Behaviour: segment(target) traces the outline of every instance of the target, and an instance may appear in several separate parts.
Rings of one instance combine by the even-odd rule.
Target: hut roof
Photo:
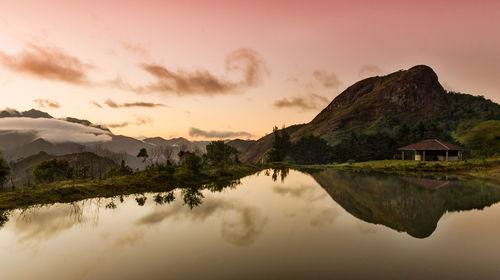
[[[398,149],[404,151],[407,150],[463,150],[463,148],[459,146],[445,142],[435,139],[427,139],[429,140],[425,140],[412,144],[400,148]]]

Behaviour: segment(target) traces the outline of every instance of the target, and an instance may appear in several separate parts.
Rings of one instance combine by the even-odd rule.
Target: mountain
[[[500,105],[488,100],[481,96],[474,96],[466,94],[447,92],[440,83],[436,74],[429,66],[419,65],[406,70],[398,71],[388,75],[368,78],[360,81],[349,87],[340,94],[311,121],[305,124],[293,126],[286,129],[290,136],[292,142],[298,141],[301,137],[311,134],[325,139],[330,145],[334,145],[354,132],[359,134],[374,134],[378,132],[384,132],[391,136],[395,135],[400,127],[404,125],[412,126],[421,121],[425,123],[435,123],[438,129],[448,134],[452,134],[459,128],[467,127],[485,120],[500,119]],[[243,161],[250,161],[254,162],[263,160],[267,152],[271,147],[274,137],[270,134],[260,139],[250,146],[239,158]]]
[[[198,151],[203,153],[206,152],[206,145],[211,141],[191,141],[187,139],[182,137],[167,139],[160,137],[155,137],[151,138],[147,138],[143,140],[144,142],[158,146],[164,146],[175,147],[179,150]]]
[[[108,128],[104,127],[101,125],[94,124],[87,120],[70,117],[67,117],[62,119],[62,120],[69,122],[81,124],[85,126],[88,126],[97,128],[111,133],[111,132]]]
[[[438,81],[438,77],[430,67],[421,65],[405,71],[400,71],[381,77],[373,77],[358,82],[348,88],[338,96],[307,125],[296,133],[302,135],[309,134],[320,135],[331,142],[339,132],[344,132],[349,130],[379,126],[379,122],[395,117],[399,122],[412,123],[427,116],[436,115],[447,108],[447,93]]]
[[[40,152],[15,162],[11,163],[11,175],[8,184],[11,186],[20,186],[29,184],[34,182],[32,175],[34,169],[36,165],[44,161],[52,159],[63,159],[68,161],[70,165],[76,168],[80,168],[84,166],[89,166],[89,177],[96,178],[103,177],[107,171],[114,167],[118,166],[114,161],[108,158],[102,157],[90,152],[75,153],[63,155],[54,155],[44,152]]]
[[[35,109],[27,110],[29,111],[20,112],[16,110],[10,109],[6,109],[2,111],[0,111],[0,118],[13,117],[18,117],[39,118],[53,118],[52,116],[45,112],[40,111]]]
[[[41,151],[51,154],[56,155],[61,155],[75,153],[80,152],[86,150],[85,146],[75,143],[68,142],[64,143],[52,143],[45,140],[41,138],[37,138],[36,140],[12,149],[3,151],[3,155],[8,159],[18,159],[27,157],[31,155],[39,153]]]
[[[35,140],[37,137],[35,134],[29,131],[0,131],[0,151],[11,150],[9,149],[14,149],[23,145],[25,145]]]
[[[237,149],[241,152],[243,152],[251,145],[255,142],[255,140],[251,140],[233,139],[235,140],[230,140],[225,143]]]

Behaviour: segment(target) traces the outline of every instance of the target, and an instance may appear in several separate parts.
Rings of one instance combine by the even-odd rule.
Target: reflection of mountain
[[[500,188],[485,185],[478,182],[446,181],[432,180],[432,183],[448,183],[447,185],[436,189],[425,187],[430,182],[427,178],[420,182],[415,178],[409,179],[391,175],[370,175],[355,173],[349,173],[333,170],[326,170],[321,172],[311,174],[316,181],[324,188],[333,199],[347,211],[358,218],[371,223],[384,225],[396,230],[406,232],[414,237],[423,238],[430,236],[434,231],[440,218],[448,211],[456,211],[476,209],[481,209],[500,201]]]

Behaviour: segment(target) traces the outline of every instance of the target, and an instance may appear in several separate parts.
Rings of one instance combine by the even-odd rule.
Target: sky
[[[395,1],[313,1],[284,1],[192,0],[170,1],[92,0],[82,1],[60,0],[0,0],[0,94],[3,107],[24,110],[35,108],[49,113],[55,117],[76,117],[109,126],[114,133],[137,137],[185,137],[191,139],[245,138],[256,139],[272,131],[273,127],[308,122],[336,96],[353,83],[368,76],[382,75],[421,64],[433,67],[445,89],[482,96],[500,103],[500,1]]]

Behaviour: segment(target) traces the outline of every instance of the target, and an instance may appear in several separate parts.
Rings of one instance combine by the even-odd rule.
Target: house
[[[436,139],[428,139],[412,144],[399,148],[402,153],[402,159],[405,159],[405,151],[414,151],[414,160],[421,161],[456,161],[462,159],[462,154],[463,148],[459,146],[441,141]]]

